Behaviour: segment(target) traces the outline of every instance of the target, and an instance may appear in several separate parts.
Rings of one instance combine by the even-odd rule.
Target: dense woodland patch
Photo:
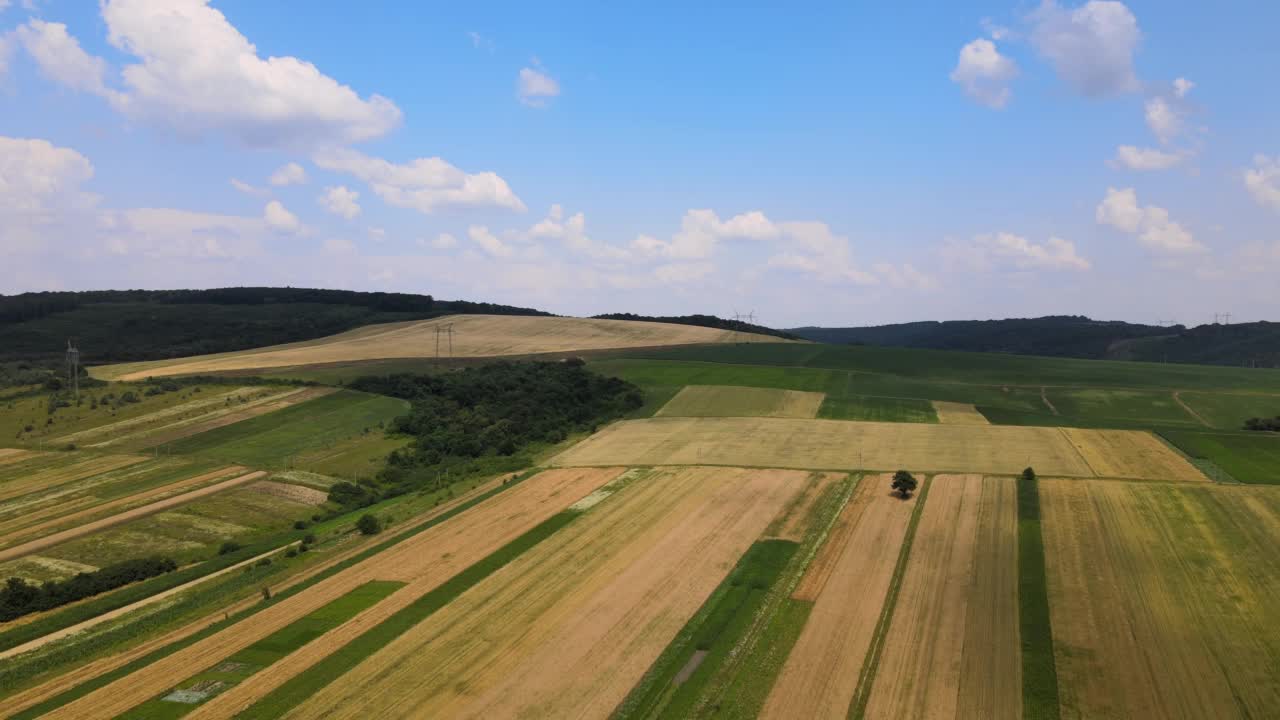
[[[595,429],[599,424],[621,417],[644,404],[641,390],[628,382],[590,372],[579,361],[555,362],[500,362],[437,375],[402,374],[357,379],[348,388],[409,400],[411,411],[393,421],[388,431],[414,437],[414,442],[408,448],[392,453],[378,484],[360,485],[341,483],[333,487],[330,498],[347,506],[374,503],[380,496],[436,487],[470,473],[514,471],[532,463],[525,453],[530,447],[561,442],[571,434]]]
[[[715,316],[698,314],[679,316],[648,316],[629,313],[615,313],[592,316],[596,319],[655,322],[705,327],[766,335],[792,340],[804,339],[790,331],[778,330],[755,324],[734,320],[723,319]]]

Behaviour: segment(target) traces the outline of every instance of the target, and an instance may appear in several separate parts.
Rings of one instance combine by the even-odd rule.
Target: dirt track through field
[[[1021,685],[1007,681],[1011,673],[1015,680],[1021,664],[1016,625],[1001,617],[1000,622],[1016,629],[1012,635],[985,621],[993,609],[1016,612],[1016,535],[1001,533],[1009,547],[994,548],[981,541],[992,534],[982,523],[1001,520],[1014,529],[1013,480],[985,479],[978,475],[934,476],[915,536],[902,584],[866,710],[865,718],[899,718],[1016,717],[1021,707]],[[978,551],[992,551],[1006,566],[977,572],[978,563],[990,566],[992,558],[978,558]],[[999,689],[999,697],[989,689]]]
[[[186,504],[207,496],[233,488],[264,477],[266,472],[256,471],[138,507],[118,513],[112,516],[89,522],[5,549],[0,550],[0,563],[37,552],[47,548],[143,517]],[[95,512],[101,508],[94,508]]]
[[[105,656],[0,701],[0,717],[15,714],[68,690],[77,685],[109,672],[166,645],[190,636],[230,615],[236,614],[260,601],[254,595],[218,609],[192,622],[121,652]],[[449,502],[411,519],[383,536],[372,537],[336,553],[322,562],[271,586],[276,593],[286,590],[364,551],[369,543],[382,542],[406,533],[461,504],[498,486],[499,481],[495,479],[479,485]],[[72,633],[61,631],[25,644],[23,652],[28,652]],[[126,613],[152,603],[157,595],[122,608]],[[82,631],[100,623],[105,615],[77,626]],[[181,586],[186,589],[203,581],[211,575]]]
[[[922,471],[1015,474],[1030,464],[1045,475],[1091,477],[1095,474],[1058,427],[985,426],[871,422],[813,419],[721,417],[715,418],[663,417],[614,423],[554,458],[551,463],[562,466],[616,465],[717,465],[747,467],[776,467],[819,470],[856,469],[892,470],[905,466]],[[1176,462],[1185,462],[1168,448],[1159,448]],[[1162,470],[1150,479],[1166,479]]]
[[[970,403],[947,402],[934,400],[932,404],[937,414],[939,423],[946,424],[977,425],[990,425],[989,421]]]
[[[916,500],[904,501],[889,493],[890,475],[866,475],[794,595],[799,599],[817,596],[810,616],[782,669],[762,711],[761,717],[782,720],[801,718],[842,718],[847,715],[895,568]],[[821,577],[810,582],[809,572]]]
[[[556,317],[470,315],[453,315],[441,319],[373,325],[317,340],[232,353],[94,368],[94,376],[107,379],[126,380],[182,374],[195,374],[395,358],[429,358],[437,356],[437,328],[447,325],[453,326],[452,357],[487,357],[634,347],[735,342],[745,339],[773,342],[787,342],[778,338],[696,326],[649,322]]]
[[[207,669],[248,646],[369,581],[411,577],[424,582],[416,585],[426,592],[607,482],[622,470],[615,468],[611,474],[603,469],[591,471],[566,470],[544,472],[476,506],[389,549],[257,613],[232,626],[92,692],[46,715],[50,718],[89,720],[111,718],[164,692],[183,679]],[[401,596],[403,589],[382,602]],[[298,653],[308,653],[306,646]]]
[[[55,515],[52,519],[24,528],[18,532],[7,534],[0,541],[0,545],[12,545],[25,538],[36,536],[73,523],[83,523],[94,517],[109,514],[114,517],[118,515],[115,511],[125,507],[143,504],[201,486],[229,475],[246,472],[248,469],[242,466],[229,466],[149,490],[95,505],[83,510],[68,513],[67,510],[74,510],[63,503],[62,512]],[[94,497],[78,499],[72,502],[79,503],[82,499],[93,503]]]
[[[341,681],[325,688],[287,716],[299,718],[430,717],[606,717],[805,478],[802,474],[774,471],[690,468],[664,471],[633,482],[579,520],[561,530],[360,664]]]
[[[1280,561],[1274,549],[1280,541],[1280,495],[1269,488],[1061,481],[1043,481],[1041,491],[1047,577],[1063,718],[1272,718],[1280,704],[1280,640],[1275,632],[1280,619]]]

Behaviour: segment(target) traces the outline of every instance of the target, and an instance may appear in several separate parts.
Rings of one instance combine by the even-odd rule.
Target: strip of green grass
[[[1207,460],[1227,473],[1232,478],[1241,483],[1280,485],[1280,437],[1263,433],[1253,435],[1198,432],[1166,431],[1162,430],[1160,434],[1193,459]]]
[[[231,656],[217,666],[197,674],[178,684],[170,690],[122,715],[126,720],[166,720],[183,717],[200,704],[168,701],[163,698],[171,692],[210,682],[220,682],[225,684],[224,690],[272,664],[380,601],[406,583],[390,581],[370,581]]]
[[[824,400],[817,417],[830,419],[887,422],[937,423],[938,419],[931,402],[923,399],[865,396],[861,395],[829,396]]]
[[[718,587],[657,660],[642,682],[625,701],[616,718],[689,717],[708,680],[714,675],[755,619],[769,592],[783,574],[786,567],[799,548],[797,543],[784,540],[763,540],[752,545],[742,557],[734,569]],[[698,662],[696,668],[689,669],[692,662]]]
[[[826,490],[810,510],[805,533],[782,573],[765,595],[754,617],[728,652],[704,678],[698,678],[698,697],[685,705],[689,711],[684,717],[751,718],[757,717],[792,648],[798,639],[812,609],[812,603],[793,599],[791,595],[827,537],[857,484],[856,477],[848,477]],[[663,669],[663,655],[637,687],[619,707],[614,716],[633,715],[631,704]],[[674,717],[676,713],[664,712],[663,716]]]
[[[914,538],[928,493],[933,479],[927,478],[922,484],[902,545],[897,562],[872,639],[869,651],[860,672],[859,681],[848,711],[848,717],[854,720],[861,720],[864,716],[883,651],[884,641],[890,627]]]
[[[343,675],[363,660],[421,622],[456,598],[583,514],[575,511],[563,511],[543,522],[475,564],[461,572],[311,667],[295,676],[238,715],[242,720],[278,718]]]
[[[329,446],[337,441],[358,435],[407,412],[409,403],[398,399],[344,390],[196,435],[163,446],[163,451],[178,454],[195,454],[262,468],[286,467],[293,455]]]
[[[1060,717],[1058,687],[1051,624],[1040,513],[1038,480],[1019,477],[1017,481],[1019,616],[1021,641],[1023,720],[1056,720]]]
[[[210,626],[186,638],[162,647],[115,670],[92,679],[14,716],[13,720],[35,718],[64,705],[135,671],[218,632],[260,611],[273,604],[300,592],[389,548],[444,522],[534,475],[538,471],[532,470],[505,484],[496,487],[426,522],[409,532],[377,544],[297,585],[276,595],[270,600],[251,607]],[[0,670],[0,687],[16,687],[17,683],[57,665],[40,659],[40,661]],[[76,654],[86,654],[149,629],[126,627],[120,637],[106,637],[95,648],[67,647]],[[206,604],[224,595],[220,592],[215,596],[203,595],[203,600]],[[164,618],[171,619],[182,615],[163,615],[162,619],[153,619],[153,623],[162,623]],[[192,601],[202,596],[193,594]]]

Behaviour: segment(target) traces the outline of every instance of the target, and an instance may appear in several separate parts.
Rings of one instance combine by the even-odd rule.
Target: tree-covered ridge
[[[792,340],[801,340],[801,337],[788,331],[778,330],[755,324],[734,320],[723,319],[715,316],[698,314],[679,316],[647,316],[628,313],[613,313],[593,316],[596,319],[658,322],[665,323],[697,326],[767,335]]]
[[[587,431],[639,408],[643,401],[641,390],[630,383],[590,372],[579,362],[500,362],[437,375],[404,374],[360,378],[348,386],[354,389],[405,399],[411,403],[410,413],[394,420],[389,431],[413,436],[413,445],[392,455],[379,488],[335,487],[333,499],[348,505],[371,499],[374,493],[396,493],[429,487],[445,469],[454,474],[488,470],[500,471],[528,464],[517,456],[532,445],[561,442],[574,432]]]
[[[208,290],[45,292],[0,297],[0,361],[32,361],[44,368],[60,358],[67,338],[77,338],[83,363],[143,361],[240,350],[318,338],[374,323],[424,319],[450,314],[493,314],[546,315],[542,311],[496,304],[437,300],[430,295],[293,288],[224,288]]]

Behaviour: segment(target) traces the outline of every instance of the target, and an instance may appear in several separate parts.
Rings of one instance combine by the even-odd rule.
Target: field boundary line
[[[916,532],[927,496],[935,475],[926,476],[916,500],[894,571],[869,648],[859,675],[859,680],[847,713],[849,720],[863,720],[883,650],[884,642],[890,627]]]
[[[1213,427],[1208,421],[1186,403],[1181,397],[1181,391],[1174,391],[1171,396],[1179,406],[1200,423],[1206,427]]]
[[[1043,402],[1054,416],[1060,416],[1061,414],[1048,398],[1047,393],[1047,386],[1040,386],[1040,395]]]

